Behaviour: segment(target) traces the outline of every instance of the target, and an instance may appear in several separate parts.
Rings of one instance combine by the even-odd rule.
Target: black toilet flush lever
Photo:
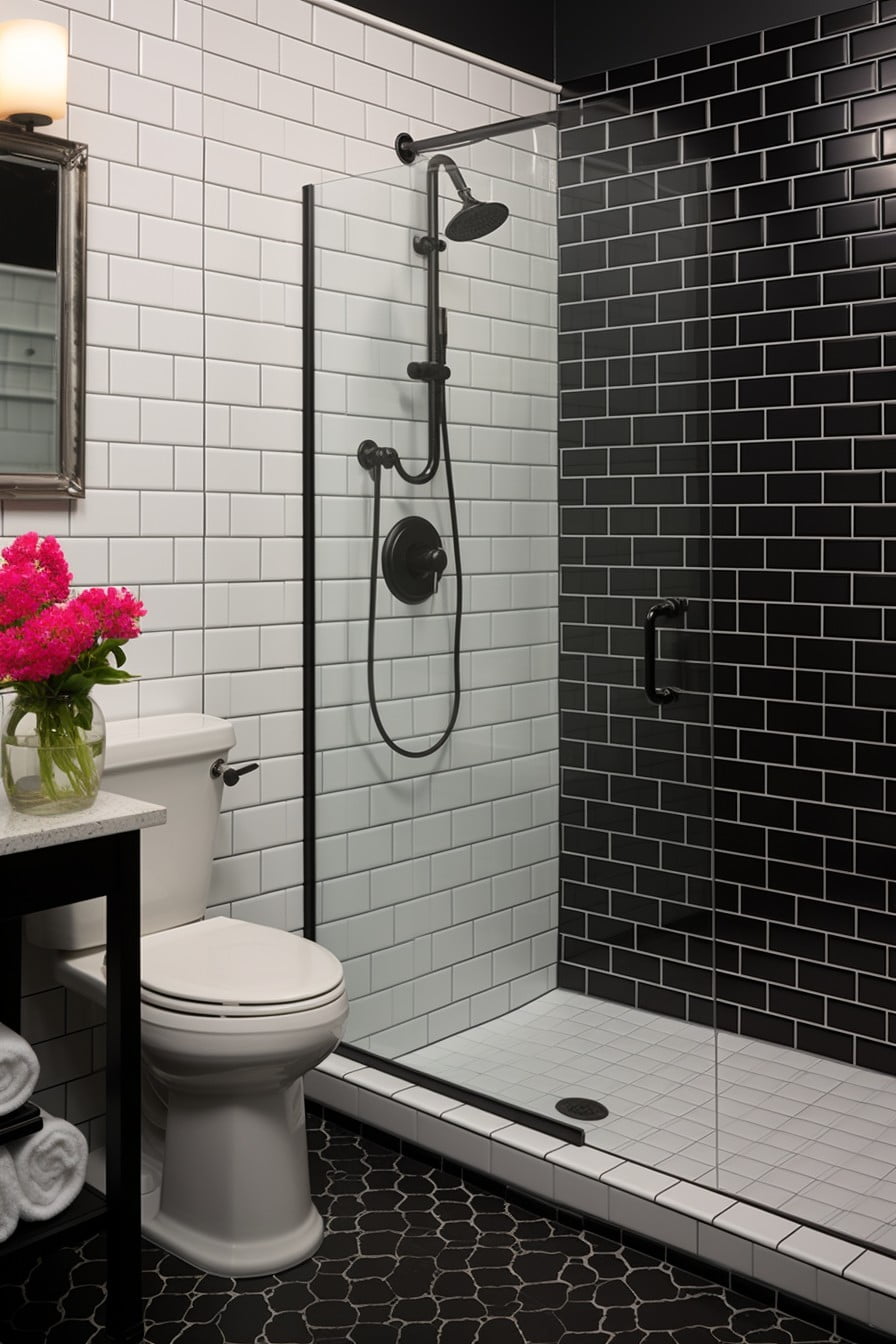
[[[233,786],[237,784],[242,776],[259,769],[259,763],[250,763],[240,767],[228,767],[224,758],[218,758],[210,768],[210,776],[214,779],[222,778],[225,786]]]

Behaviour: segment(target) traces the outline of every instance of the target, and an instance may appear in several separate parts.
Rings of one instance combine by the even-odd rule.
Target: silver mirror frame
[[[84,497],[85,417],[87,145],[34,133],[0,120],[0,155],[25,157],[57,165],[60,169],[57,250],[57,266],[59,277],[58,410],[57,414],[59,471],[28,473],[6,473],[0,468],[0,498],[23,499],[56,497],[80,498]]]

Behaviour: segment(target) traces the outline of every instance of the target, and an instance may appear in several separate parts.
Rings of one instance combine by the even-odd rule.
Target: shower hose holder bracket
[[[447,249],[447,243],[443,239],[429,235],[418,236],[413,239],[413,247],[415,252],[419,255],[427,256],[437,251],[442,252]]]
[[[407,367],[407,373],[410,379],[426,382],[445,382],[451,377],[451,369],[448,365],[434,361],[411,361]]]
[[[394,448],[378,445],[374,440],[363,440],[359,446],[357,454],[359,462],[363,469],[372,473],[377,467],[386,468],[393,468],[398,460],[398,453]]]

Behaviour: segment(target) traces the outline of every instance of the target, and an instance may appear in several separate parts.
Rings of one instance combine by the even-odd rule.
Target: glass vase
[[[92,806],[99,790],[105,756],[106,726],[101,707],[89,696],[28,697],[17,695],[8,703],[4,714],[0,742],[0,766],[5,791],[11,807],[20,812],[39,815],[53,815],[80,811]]]

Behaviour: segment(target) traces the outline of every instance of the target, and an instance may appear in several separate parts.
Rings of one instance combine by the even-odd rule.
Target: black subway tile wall
[[[561,604],[562,872],[560,985],[890,1073],[896,1073],[896,421],[896,90],[896,23],[867,2],[853,10],[595,77],[591,94],[565,104],[561,136]],[[678,701],[656,710],[643,692],[643,617],[658,597],[687,597],[687,612],[659,629],[657,680],[681,689]]]

